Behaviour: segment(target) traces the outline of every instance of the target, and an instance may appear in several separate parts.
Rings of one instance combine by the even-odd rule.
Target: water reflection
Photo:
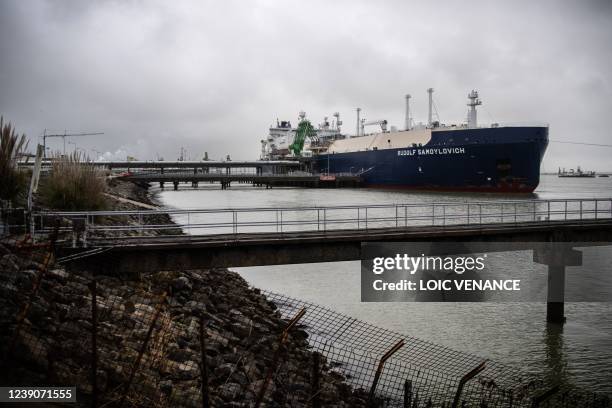
[[[548,384],[558,385],[563,386],[571,384],[567,371],[568,364],[564,348],[564,338],[563,334],[564,326],[561,324],[548,323],[545,327],[543,335],[543,340],[545,347],[545,362],[546,368],[545,373],[546,379]]]

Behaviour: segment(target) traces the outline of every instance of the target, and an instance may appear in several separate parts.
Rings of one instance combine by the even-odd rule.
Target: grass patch
[[[104,195],[105,185],[104,174],[91,163],[86,162],[84,157],[77,152],[67,156],[54,157],[50,175],[41,180],[39,191],[41,203],[49,208],[59,210],[102,210],[107,208],[107,202]]]
[[[19,170],[17,163],[27,148],[28,142],[25,135],[17,135],[14,128],[10,123],[4,123],[3,117],[0,117],[0,200],[5,200],[10,202],[14,205],[21,204],[25,195],[29,176],[27,172]]]

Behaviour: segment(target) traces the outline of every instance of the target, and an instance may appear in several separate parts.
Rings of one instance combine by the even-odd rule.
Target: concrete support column
[[[548,266],[547,317],[547,323],[562,324],[566,321],[564,314],[565,288],[565,270],[566,266],[578,266],[582,265],[582,252],[572,249],[571,244],[563,243],[544,243],[541,247],[534,249],[533,258],[534,262],[546,265]]]
[[[161,189],[164,189],[164,182],[160,182],[159,184]]]
[[[176,190],[177,192],[179,183],[178,181],[174,181],[173,184],[175,192]]]
[[[565,277],[565,266],[559,265],[548,265],[548,282],[547,305],[547,322],[562,324],[565,322],[564,309]]]

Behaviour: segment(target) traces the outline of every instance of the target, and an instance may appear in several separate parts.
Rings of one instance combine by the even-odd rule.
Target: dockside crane
[[[303,149],[305,141],[307,137],[313,140],[317,139],[316,131],[309,120],[305,118],[305,113],[301,111],[299,115],[300,119],[293,142],[289,145],[289,150],[293,152],[294,156],[299,157]]]
[[[77,137],[84,136],[103,135],[103,132],[97,132],[75,133],[67,133],[66,131],[62,134],[47,134],[47,130],[45,128],[43,135],[43,139],[44,157],[46,158],[46,138],[61,137],[63,140],[63,153],[65,156],[66,150],[66,137]]]

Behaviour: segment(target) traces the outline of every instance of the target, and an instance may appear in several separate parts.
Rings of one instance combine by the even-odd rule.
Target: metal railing
[[[58,217],[64,220],[61,231],[77,231],[86,236],[115,236],[176,235],[179,227],[184,233],[195,235],[266,233],[325,232],[343,230],[401,229],[415,227],[434,227],[441,228],[461,226],[477,226],[494,224],[545,223],[557,221],[581,221],[605,219],[612,219],[612,198],[600,199],[568,199],[463,202],[445,203],[348,205],[344,206],[308,207],[205,209],[175,209],[115,211],[55,212],[35,212],[31,218],[31,230],[34,236],[49,233]]]

